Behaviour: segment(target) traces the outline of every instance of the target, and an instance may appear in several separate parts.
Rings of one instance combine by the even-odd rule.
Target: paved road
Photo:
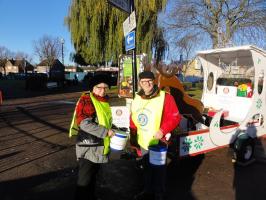
[[[21,199],[60,199],[69,200],[73,198],[77,170],[76,169],[74,139],[69,139],[67,135],[69,125],[74,107],[74,103],[77,99],[80,93],[72,93],[68,94],[53,95],[23,99],[7,100],[1,108],[0,119],[0,194],[1,200]],[[262,200],[266,200],[266,165],[265,158],[261,157],[251,165],[244,167],[239,166],[232,163],[229,149],[225,148],[207,154],[191,158],[186,158],[175,162],[171,162],[168,166],[167,188],[168,200],[175,200]],[[137,169],[135,161],[129,160],[123,160],[119,159],[119,154],[112,154],[112,161],[104,166],[98,180],[97,186],[98,196],[105,200],[123,200],[132,199],[134,194],[140,191],[142,183],[141,178],[141,170]],[[259,148],[265,146],[265,140],[258,141],[258,150],[263,151],[263,148]],[[112,104],[116,105],[124,102],[115,98],[111,98]]]

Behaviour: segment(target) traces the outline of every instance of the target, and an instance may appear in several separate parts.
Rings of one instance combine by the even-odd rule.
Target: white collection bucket
[[[110,148],[113,150],[121,151],[122,150],[125,148],[127,142],[128,136],[126,132],[118,131],[120,132],[115,132],[115,135],[111,138],[110,143]]]
[[[150,164],[157,165],[165,165],[166,163],[167,151],[167,147],[158,145],[153,145],[155,146],[150,146],[149,149],[149,160]]]

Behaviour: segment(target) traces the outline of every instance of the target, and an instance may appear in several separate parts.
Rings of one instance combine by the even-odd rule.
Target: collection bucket
[[[115,150],[120,151],[124,149],[126,145],[128,137],[127,133],[122,131],[115,131],[115,135],[111,138],[110,144],[110,148],[113,150]]]
[[[153,145],[155,146],[149,146],[149,160],[150,164],[157,165],[165,165],[166,163],[167,151],[167,147],[158,145]]]

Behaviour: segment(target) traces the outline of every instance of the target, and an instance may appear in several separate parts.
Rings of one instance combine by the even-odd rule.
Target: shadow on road
[[[37,200],[57,199],[72,200],[75,190],[75,184],[77,176],[77,169],[69,168],[61,170],[21,179],[2,182],[0,184],[0,195],[2,200],[18,199]],[[97,192],[97,196],[104,200],[131,200],[135,194],[140,191],[143,185],[141,175],[142,171],[136,168],[135,161],[131,160],[124,160],[118,159],[104,165],[98,178],[96,190]],[[177,198],[180,200],[196,200],[191,191],[191,188],[194,180],[194,176],[204,157],[203,155],[187,158],[173,162],[168,165],[167,192],[168,200],[176,200]]]
[[[192,187],[196,172],[203,161],[206,155],[202,154],[197,156],[191,157],[182,158],[181,160],[175,161],[169,164],[167,171],[168,176],[167,179],[167,192],[168,200],[196,200],[192,192]]]
[[[0,182],[0,192],[1,200],[13,200],[17,199],[24,200],[24,199],[31,200],[38,200],[57,199],[72,200],[73,198],[74,189],[76,177],[76,169],[70,168],[66,168],[66,169],[48,173],[42,174],[35,176],[13,180],[8,181]]]
[[[255,155],[256,161],[246,166],[237,165],[237,163],[234,167],[234,179],[233,183],[235,190],[235,200],[265,200],[266,198],[266,167],[265,169],[266,158],[265,151],[263,147],[262,141],[259,139],[256,140],[255,151]]]

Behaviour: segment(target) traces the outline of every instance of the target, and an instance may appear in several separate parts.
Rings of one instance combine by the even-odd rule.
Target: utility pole
[[[64,43],[65,41],[62,37],[60,41],[62,46],[61,52],[62,54],[62,63],[64,66]]]
[[[108,0],[108,3],[128,13],[129,17],[124,21],[123,25],[125,40],[125,46],[126,52],[131,51],[132,59],[132,85],[133,99],[138,86],[137,79],[137,74],[136,55],[136,25],[135,12],[134,0]],[[133,23],[130,22],[131,18],[131,14],[132,16],[132,20],[134,20]]]
[[[137,71],[136,56],[136,47],[132,50],[132,71],[133,75],[132,73],[133,77],[133,99],[135,96],[135,92],[136,92],[138,87],[137,76]],[[130,5],[131,14],[134,10],[135,10],[134,1],[135,0],[131,0]],[[136,39],[136,35],[135,38],[135,42],[137,41]],[[136,29],[135,27],[135,31],[136,33]],[[134,45],[136,46],[136,44]]]

